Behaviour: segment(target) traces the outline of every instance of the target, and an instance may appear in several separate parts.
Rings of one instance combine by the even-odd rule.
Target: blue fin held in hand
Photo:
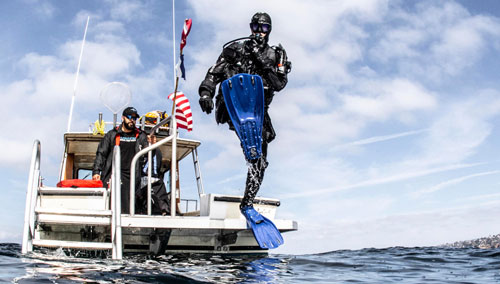
[[[264,90],[261,76],[256,75],[244,74],[238,74],[224,81],[221,84],[225,103],[230,117],[241,143],[245,157],[249,161],[257,159],[262,155],[262,134],[264,115]]]

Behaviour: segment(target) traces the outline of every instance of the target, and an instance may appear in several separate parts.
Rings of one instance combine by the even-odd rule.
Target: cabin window
[[[78,169],[78,171],[77,178],[80,179],[91,180],[92,178],[92,170],[86,169]]]

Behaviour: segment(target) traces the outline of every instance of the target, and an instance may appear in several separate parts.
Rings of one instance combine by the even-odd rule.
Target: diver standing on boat
[[[152,215],[161,215],[165,216],[170,214],[170,197],[164,182],[165,171],[162,170],[162,153],[159,148],[152,150],[152,155],[151,183],[152,195],[151,193],[152,201]],[[149,163],[145,160],[141,173],[141,180],[139,189],[136,192],[136,213],[141,214],[147,214],[147,200],[148,178],[148,169]],[[151,144],[156,144],[156,136],[151,136]]]
[[[220,86],[216,96],[216,86],[223,81],[239,73],[245,73],[259,75],[262,79],[264,90],[264,114],[262,132],[262,154],[258,159],[248,160],[249,164],[244,197],[240,205],[241,209],[253,206],[253,201],[259,189],[263,179],[265,170],[268,166],[267,157],[267,145],[276,137],[268,111],[269,106],[272,101],[275,92],[282,90],[287,85],[287,74],[291,69],[291,64],[287,59],[287,55],[281,44],[271,47],[268,43],[272,25],[270,16],[266,13],[258,12],[252,18],[250,24],[252,34],[248,37],[232,41],[224,45],[223,50],[217,61],[208,71],[199,88],[199,102],[202,110],[208,114],[214,109],[213,97],[215,96],[215,119],[218,124],[228,123],[230,129],[234,131],[235,127],[230,119],[222,91]]]
[[[136,121],[139,117],[136,109],[132,107],[127,107],[122,114],[122,123],[117,127],[110,130],[103,138],[99,144],[97,150],[93,168],[92,180],[102,180],[103,184],[107,186],[111,177],[111,173],[113,156],[113,149],[115,145],[120,145],[121,167],[121,203],[122,213],[128,214],[130,211],[130,176],[131,172],[130,165],[135,154],[144,148],[148,146],[148,141],[149,137],[142,131],[136,127]],[[134,172],[137,176],[136,181],[138,181],[137,188],[140,181],[140,165],[144,164],[143,160],[137,164]]]

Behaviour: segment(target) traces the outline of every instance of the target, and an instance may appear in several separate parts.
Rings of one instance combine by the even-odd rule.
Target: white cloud
[[[494,125],[489,121],[500,114],[500,101],[498,98],[498,92],[486,90],[474,95],[464,100],[453,103],[441,110],[442,114],[435,119],[430,128],[429,135],[420,141],[421,146],[424,150],[419,159],[425,163],[430,165],[440,163],[451,163],[461,161],[475,153],[477,148],[488,138],[492,131]]]
[[[127,41],[123,41],[121,42],[103,42],[99,43],[91,42],[86,43],[85,50],[85,60],[82,64],[82,72],[92,73],[105,78],[109,78],[113,76],[122,76],[132,70],[130,69],[140,63],[140,53],[135,45]],[[79,49],[81,43],[77,42],[74,42],[62,48],[69,54],[80,54],[73,52]]]
[[[56,54],[47,55],[31,52],[22,57],[17,64],[24,73],[26,79],[15,81],[0,87],[3,102],[16,107],[7,109],[5,114],[12,119],[5,129],[10,133],[9,139],[0,142],[3,146],[0,160],[4,166],[15,167],[27,166],[31,153],[31,147],[34,139],[39,139],[42,143],[42,152],[44,156],[42,163],[46,174],[50,174],[49,169],[56,175],[62,148],[61,135],[66,128],[70,102],[74,86],[76,69],[81,47],[81,40],[72,41],[70,40],[55,48]],[[98,42],[87,39],[83,55],[76,100],[77,107],[73,117],[72,130],[86,130],[88,126],[87,122],[79,120],[81,114],[87,109],[94,109],[100,106],[98,97],[100,89],[109,81],[119,79],[128,79],[134,86],[147,92],[158,92],[159,85],[163,84],[165,70],[160,64],[156,70],[146,71],[144,75],[125,76],[141,63],[138,49],[125,34],[121,23],[111,22],[100,23],[96,18],[93,34],[95,38],[104,39]],[[82,16],[78,13],[77,18]]]
[[[110,12],[111,18],[125,21],[129,22],[133,21],[144,20],[151,18],[152,8],[144,2],[137,0],[107,0],[111,7]]]
[[[417,76],[439,82],[442,76],[454,76],[460,74],[466,69],[476,64],[493,38],[498,42],[500,22],[496,18],[480,15],[472,15],[463,7],[456,3],[449,1],[437,5],[431,1],[424,1],[417,4],[414,11],[400,9],[388,14],[389,18],[384,24],[385,28],[372,39],[377,43],[370,50],[371,58],[387,64],[396,64],[399,68],[399,72],[412,76]]]
[[[92,11],[86,10],[80,10],[74,17],[72,23],[76,30],[81,29],[82,33],[82,37],[83,37],[84,29],[86,25],[87,19],[89,19],[89,25],[92,27],[95,22],[99,23],[101,21],[102,17],[100,14]]]
[[[327,82],[347,83],[352,81],[346,65],[361,58],[362,52],[361,40],[367,37],[367,33],[357,25],[351,23],[351,21],[374,22],[381,20],[387,8],[387,1],[317,1],[313,2],[289,1],[276,1],[270,6],[267,1],[254,1],[233,6],[231,1],[190,1],[199,22],[213,26],[212,29],[217,31],[211,40],[216,50],[220,50],[220,46],[229,40],[249,34],[248,23],[254,12],[261,11],[266,11],[271,17],[273,21],[273,30],[270,36],[270,44],[276,44],[281,42],[286,50],[294,66],[300,66],[300,68],[294,68],[290,78],[296,81],[320,80]],[[220,16],[220,11],[228,11],[222,19]],[[214,62],[216,57],[212,56]]]
[[[435,96],[417,83],[404,79],[395,79],[386,82],[380,81],[365,82],[360,91],[363,95],[343,95],[342,99],[344,103],[343,107],[345,111],[372,119],[381,120],[387,119],[393,115],[397,115],[401,113],[418,110],[428,110],[434,108],[436,104]]]
[[[19,61],[18,65],[24,67],[27,71],[29,76],[35,76],[40,74],[46,71],[51,71],[51,70],[60,68],[60,61],[54,56],[41,55],[34,53],[28,53]]]
[[[488,236],[498,233],[497,229],[492,227],[499,215],[499,204],[497,200],[495,203],[478,206],[395,215],[385,217],[365,218],[348,221],[340,221],[331,215],[320,223],[308,218],[299,219],[299,227],[300,233],[284,233],[285,246],[273,252],[278,253],[305,254],[330,251],[342,249],[381,248],[399,246],[415,247],[420,246],[431,246]]]
[[[500,34],[498,30],[500,27],[500,23],[484,16],[474,16],[476,17],[466,18],[455,25],[445,30],[442,36],[442,41],[431,48],[435,58],[439,60],[444,68],[445,72],[453,75],[474,64],[481,56],[483,50],[486,46],[491,37],[498,38]]]
[[[418,56],[420,52],[417,45],[425,39],[425,31],[407,28],[400,28],[398,29],[388,30],[383,37],[373,49],[373,57],[386,63],[392,58],[410,58]]]
[[[386,174],[385,176],[377,174],[377,176],[371,179],[355,183],[347,184],[336,187],[330,187],[318,189],[310,189],[306,191],[302,191],[285,194],[281,198],[293,198],[314,196],[352,189],[363,187],[372,187],[376,185],[392,183],[429,175],[449,171],[477,166],[478,164],[454,164],[454,165],[432,168],[428,168],[421,170],[409,171],[409,169],[404,169],[399,172]]]
[[[357,85],[351,90],[354,94],[337,94],[326,86],[320,84],[316,87],[290,88],[276,94],[273,104],[269,110],[278,135],[277,141],[280,145],[278,151],[283,152],[283,157],[295,149],[306,149],[310,147],[320,148],[326,146],[330,149],[332,144],[338,144],[345,138],[351,139],[359,134],[371,123],[395,118],[404,123],[412,122],[412,115],[417,116],[419,112],[433,110],[437,105],[435,95],[417,83],[405,79],[379,80],[366,80],[360,79]]]
[[[120,37],[126,37],[127,33],[123,23],[118,21],[106,20],[98,20],[96,24],[93,18],[91,19],[94,26],[89,34],[94,34],[94,38],[98,41],[111,41],[110,39],[116,38],[120,39]]]
[[[382,142],[394,139],[420,134],[428,130],[426,129],[422,129],[420,130],[408,131],[400,133],[392,134],[388,135],[376,136],[351,142],[339,145],[334,146],[331,150],[338,150],[343,149],[347,147],[365,145],[369,144]]]
[[[415,192],[414,191],[411,195],[415,197],[420,197],[425,194],[433,193],[448,187],[456,185],[470,179],[489,175],[499,174],[500,172],[500,171],[496,170],[494,171],[490,171],[472,174],[460,177],[445,181],[430,187],[430,188],[425,189]]]
[[[33,0],[22,0],[25,2],[30,5],[32,11],[37,15],[38,15],[43,18],[52,18],[57,10],[51,3],[47,1]]]
[[[167,93],[163,93],[166,86],[167,79],[166,75],[171,67],[160,63],[155,67],[147,71],[143,74],[131,75],[126,75],[127,80],[129,83],[134,98],[139,98],[133,104],[144,109],[150,110],[157,109],[170,111],[165,107],[171,103],[167,98]]]

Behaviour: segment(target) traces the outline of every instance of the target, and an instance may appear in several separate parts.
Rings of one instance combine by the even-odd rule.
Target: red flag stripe
[[[179,108],[178,107],[176,112],[183,115],[187,117],[190,116],[192,116],[192,113],[190,109],[188,110],[187,111]]]
[[[192,24],[192,19],[185,19],[182,33],[181,38],[180,48],[181,54],[183,49],[186,44],[186,39],[190,32]]]
[[[190,131],[193,129],[192,112],[191,110],[189,101],[185,95],[181,92],[177,92],[175,95],[176,112],[175,117],[177,121],[178,128],[188,129],[186,130]],[[172,94],[169,94],[168,98],[172,100],[174,99],[174,93],[170,93]]]
[[[181,111],[182,111],[183,114],[187,116],[189,114],[191,114],[191,109],[189,107],[185,107],[183,108],[179,107],[178,109]]]
[[[179,115],[185,117],[186,119],[191,118],[192,118],[192,114],[188,115],[185,115],[185,114],[181,112],[177,112],[176,115]]]

